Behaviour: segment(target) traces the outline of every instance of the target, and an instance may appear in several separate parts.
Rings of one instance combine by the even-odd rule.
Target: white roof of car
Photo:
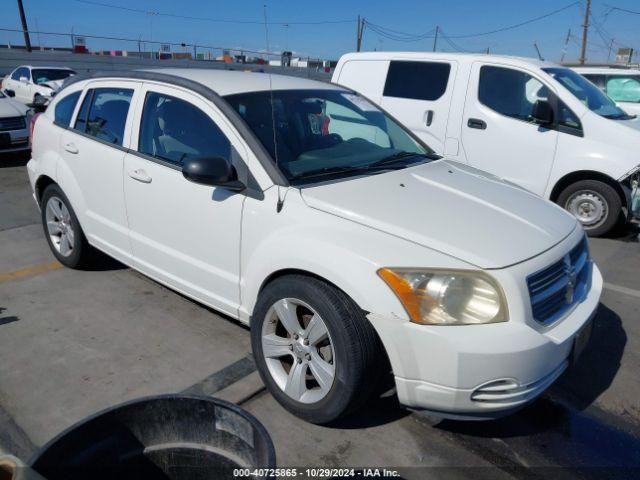
[[[274,90],[305,89],[323,89],[344,90],[344,88],[333,84],[291,76],[245,71],[235,71],[208,69],[185,68],[165,68],[161,69],[152,69],[147,71],[177,76],[200,83],[222,96],[250,92]]]
[[[15,68],[45,69],[60,70],[72,70],[71,68],[67,67],[54,66],[40,65],[19,65],[21,66]]]
[[[555,67],[560,66],[553,62],[539,60],[534,58],[513,56],[470,53],[430,52],[395,52],[385,51],[383,52],[362,52],[345,54],[341,57],[340,62],[351,60],[420,60],[459,60],[469,62],[482,61],[486,62],[488,61],[507,64],[517,66],[535,66],[540,68]]]
[[[640,74],[640,70],[636,69],[629,68],[623,67],[591,66],[577,66],[571,68],[577,72],[584,73],[602,74],[613,75],[619,74],[617,75],[636,74]]]

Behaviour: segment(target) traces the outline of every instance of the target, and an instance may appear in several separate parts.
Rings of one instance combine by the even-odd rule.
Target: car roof
[[[540,68],[553,67],[558,67],[559,65],[553,62],[540,60],[533,58],[502,55],[497,55],[474,53],[431,52],[406,52],[400,51],[394,52],[386,51],[384,52],[357,52],[346,54],[341,57],[340,62],[357,59],[364,60],[451,60],[462,60],[470,62],[479,61],[493,61],[501,63],[505,63],[517,66],[529,66],[533,65]]]
[[[40,65],[21,65],[15,68],[43,69],[60,70],[72,70],[71,68],[67,67],[54,66]]]
[[[343,90],[345,88],[333,84],[291,76],[248,71],[238,71],[192,68],[163,68],[161,69],[146,69],[142,71],[172,75],[199,83],[209,88],[221,96],[231,95],[241,93],[274,90],[297,90],[310,89]]]
[[[576,71],[582,73],[607,74],[611,75],[620,74],[622,75],[630,73],[639,74],[640,70],[632,68],[611,66],[612,67],[604,66],[578,66],[570,68]]]

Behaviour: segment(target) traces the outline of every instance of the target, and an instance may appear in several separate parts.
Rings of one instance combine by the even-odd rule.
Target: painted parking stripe
[[[249,354],[239,360],[216,372],[186,389],[181,393],[188,394],[209,396],[233,384],[254,372],[256,368],[253,356]]]
[[[37,275],[62,268],[62,264],[57,261],[52,261],[54,262],[45,263],[9,272],[4,273],[0,273],[0,283],[8,281],[20,279]]]
[[[640,291],[622,286],[617,285],[604,282],[604,288],[613,291],[631,296],[638,298],[640,298]]]

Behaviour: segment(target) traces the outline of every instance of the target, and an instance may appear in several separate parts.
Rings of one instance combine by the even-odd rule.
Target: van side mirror
[[[554,113],[552,108],[550,104],[547,100],[538,100],[534,103],[531,115],[535,123],[542,125],[548,125],[553,123],[554,119]]]
[[[182,170],[183,175],[186,179],[195,183],[206,185],[223,187],[232,191],[242,191],[247,187],[238,180],[237,173],[232,164],[224,157],[204,157],[188,159],[184,159]]]
[[[23,83],[27,84],[29,81],[27,77],[23,76],[22,75],[19,79],[20,82]]]
[[[3,92],[9,97],[15,97],[15,92],[16,91],[7,89]]]

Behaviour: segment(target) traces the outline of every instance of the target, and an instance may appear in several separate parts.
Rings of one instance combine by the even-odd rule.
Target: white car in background
[[[356,90],[384,108],[435,150],[438,154],[493,174],[559,204],[578,218],[589,235],[599,236],[611,231],[620,219],[640,216],[640,212],[633,210],[637,202],[640,173],[640,120],[627,114],[600,90],[576,72],[554,63],[525,58],[477,54],[405,52],[364,52],[345,54],[338,62],[331,81]]]
[[[611,67],[596,67],[585,66],[581,67],[574,67],[573,70],[579,73],[589,80],[604,92],[624,110],[629,114],[640,115],[640,70],[636,69],[632,69]]]
[[[69,77],[76,74],[74,70],[64,67],[36,66],[24,65],[18,67],[14,70],[2,80],[2,89],[17,100],[25,104],[37,104],[39,101],[48,100],[59,90],[65,80]]]
[[[0,91],[0,153],[14,152],[29,149],[29,132],[28,128],[30,115],[30,109],[25,105],[11,98]]]
[[[277,75],[194,69],[95,74],[69,82],[34,123],[31,158],[27,168],[47,240],[55,257],[67,267],[80,268],[97,248],[178,291],[249,325],[255,362],[266,385],[277,400],[294,414],[315,423],[327,423],[359,407],[375,391],[376,383],[392,369],[400,403],[450,416],[486,418],[505,414],[535,399],[575,360],[586,343],[602,289],[602,277],[590,257],[585,233],[573,216],[537,196],[476,169],[441,158],[378,107],[351,90],[331,84]]]

